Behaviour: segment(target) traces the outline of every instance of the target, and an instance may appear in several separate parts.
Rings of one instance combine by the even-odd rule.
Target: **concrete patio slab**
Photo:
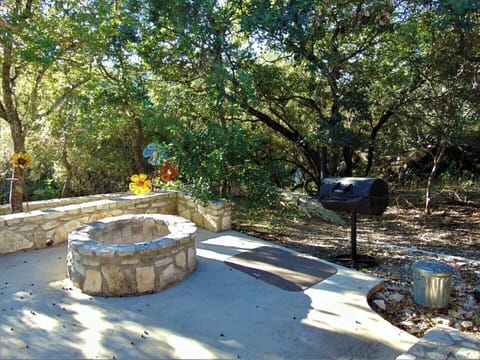
[[[81,358],[150,359],[177,358],[216,359],[394,359],[409,349],[418,339],[394,327],[371,310],[367,302],[367,294],[381,284],[381,280],[365,274],[335,265],[338,269],[337,273],[303,291],[286,291],[227,266],[223,261],[246,250],[273,244],[230,231],[216,234],[200,229],[197,241],[197,270],[182,283],[155,294],[131,297],[95,297],[83,294],[72,286],[66,275],[66,245],[34,251],[5,255],[0,257],[0,359],[77,359]]]

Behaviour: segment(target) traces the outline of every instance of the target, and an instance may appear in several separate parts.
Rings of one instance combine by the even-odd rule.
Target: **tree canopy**
[[[18,177],[13,187],[4,179],[5,194],[14,199],[77,195],[127,190],[130,174],[146,172],[154,178],[156,170],[141,154],[148,143],[159,143],[169,152],[164,158],[177,163],[181,184],[204,199],[245,194],[254,199],[271,198],[272,186],[316,192],[325,176],[381,176],[393,181],[404,181],[408,154],[426,154],[427,161],[414,175],[431,183],[445,168],[457,177],[480,174],[479,157],[480,5],[474,0],[380,0],[313,0],[287,1],[153,0],[61,1],[5,0],[0,7],[0,60],[1,72],[0,109],[1,129],[10,137],[14,148],[1,149],[2,178]],[[29,169],[9,164],[11,155],[25,151],[34,159]],[[471,154],[469,160],[455,155],[461,151]],[[25,180],[28,193],[21,193]]]

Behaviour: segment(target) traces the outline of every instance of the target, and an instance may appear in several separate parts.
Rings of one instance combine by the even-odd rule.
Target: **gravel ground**
[[[422,194],[418,192],[398,192],[390,195],[390,206],[381,217],[369,217],[359,216],[357,223],[357,252],[372,257],[377,261],[374,265],[366,263],[360,265],[360,270],[385,279],[385,288],[370,299],[372,308],[394,325],[420,338],[437,324],[448,325],[480,338],[480,301],[475,300],[475,287],[480,284],[480,192],[443,191],[436,196],[432,214],[427,216],[423,212]],[[341,255],[350,253],[350,227],[347,214],[342,216],[347,220],[347,225],[340,226],[327,222],[318,216],[308,216],[296,207],[286,205],[255,212],[249,211],[241,204],[236,203],[233,222],[233,229],[336,263]],[[417,260],[436,259],[449,264],[454,269],[450,299],[448,307],[441,309],[426,308],[415,303],[412,298],[413,288],[412,266]]]

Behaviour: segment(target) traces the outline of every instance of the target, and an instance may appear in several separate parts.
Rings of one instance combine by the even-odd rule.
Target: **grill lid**
[[[321,186],[319,199],[323,206],[328,209],[338,211],[358,212],[363,214],[380,215],[384,212],[388,204],[388,186],[382,179],[362,177],[332,177],[324,179]]]

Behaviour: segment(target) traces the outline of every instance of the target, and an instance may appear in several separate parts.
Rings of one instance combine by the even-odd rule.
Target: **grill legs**
[[[351,214],[351,233],[350,237],[351,241],[351,249],[352,263],[352,267],[353,269],[357,269],[357,263],[356,265],[357,257],[356,240],[357,234],[356,230],[357,214],[354,210]]]
[[[338,263],[345,266],[349,266],[353,269],[357,270],[361,268],[366,268],[373,267],[377,265],[376,259],[371,256],[357,253],[357,212],[352,210],[351,215],[351,230],[350,234],[351,246],[351,253],[338,255],[334,258],[334,262]]]

